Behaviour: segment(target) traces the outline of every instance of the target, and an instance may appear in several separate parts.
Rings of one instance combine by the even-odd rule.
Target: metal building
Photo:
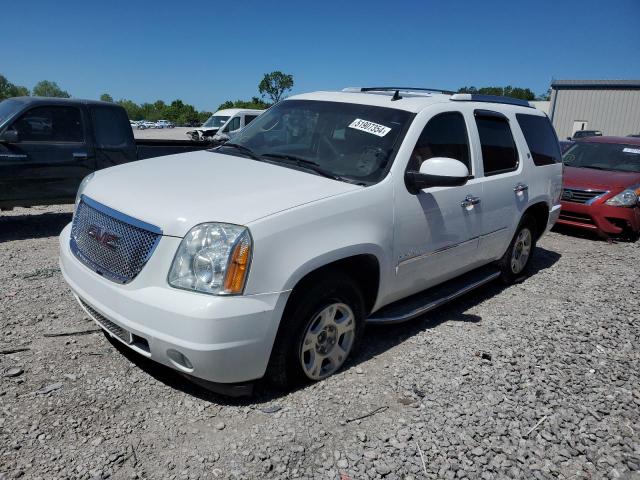
[[[554,80],[551,85],[551,94],[550,117],[560,140],[573,136],[576,130],[600,130],[605,135],[625,136],[640,133],[640,80]]]

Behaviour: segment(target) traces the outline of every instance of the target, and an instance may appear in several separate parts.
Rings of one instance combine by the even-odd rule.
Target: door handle
[[[467,195],[463,201],[461,203],[461,207],[469,209],[478,204],[481,202],[481,198],[470,195]]]
[[[522,183],[518,183],[513,189],[516,194],[520,194],[528,190],[529,186]]]
[[[88,154],[84,152],[74,152],[73,154],[73,158],[76,160],[85,160],[88,158]]]

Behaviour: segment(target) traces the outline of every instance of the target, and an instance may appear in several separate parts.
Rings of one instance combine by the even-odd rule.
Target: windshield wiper
[[[322,168],[316,162],[296,156],[287,154],[277,153],[266,153],[261,155],[261,157],[280,159],[286,160],[296,165],[313,171],[327,178],[352,183],[353,181],[344,177],[337,175]]]
[[[242,152],[251,158],[255,160],[261,160],[260,156],[257,155],[254,151],[249,148],[245,146],[240,144],[227,142],[217,148],[224,147],[234,148]]]

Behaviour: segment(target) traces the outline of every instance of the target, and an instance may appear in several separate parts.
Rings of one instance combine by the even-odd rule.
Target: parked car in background
[[[134,121],[130,120],[130,124],[132,129],[143,130],[147,128],[143,123],[142,121]]]
[[[217,149],[120,166],[103,171],[81,183],[73,220],[60,235],[60,269],[83,309],[116,341],[142,355],[196,379],[223,384],[227,393],[247,393],[247,383],[265,375],[278,384],[318,381],[340,370],[361,339],[365,323],[395,323],[409,320],[498,277],[508,284],[525,277],[539,239],[555,222],[560,210],[562,166],[556,134],[547,116],[520,99],[375,88],[298,95],[279,102]]]
[[[175,124],[174,123],[167,120],[158,120],[156,123],[156,128],[174,128],[175,126]]]
[[[156,122],[144,120],[141,120],[139,124],[140,125],[143,127],[140,129],[153,129],[157,128],[157,126]]]
[[[0,102],[0,209],[38,205],[73,203],[79,185],[82,179],[96,170],[141,159],[200,149],[211,148],[211,143],[174,140],[134,140],[131,124],[124,109],[117,105],[107,102],[39,97],[15,97]]]
[[[570,140],[568,141],[584,138],[596,136],[602,136],[603,134],[601,131],[597,130],[579,130],[579,131],[574,132],[573,137],[568,137],[567,140]]]
[[[216,112],[199,128],[185,133],[195,140],[199,140],[210,139],[217,142],[223,142],[230,139],[239,131],[260,115],[265,110],[237,109],[224,109]]]
[[[638,239],[640,232],[640,138],[603,136],[589,138],[578,141],[563,155],[563,162],[565,166],[562,199],[562,208],[558,223],[595,232],[604,237],[622,237],[632,240]]]

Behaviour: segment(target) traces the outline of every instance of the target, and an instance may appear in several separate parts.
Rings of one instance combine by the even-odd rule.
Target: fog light
[[[178,351],[173,349],[169,349],[166,353],[172,363],[177,367],[182,370],[193,371],[193,366],[189,360],[185,355]]]

